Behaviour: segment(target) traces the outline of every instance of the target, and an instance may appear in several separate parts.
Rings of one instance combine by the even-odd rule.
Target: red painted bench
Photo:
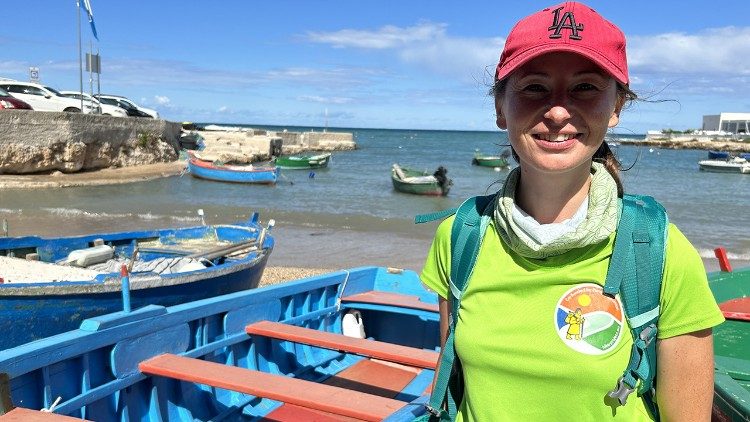
[[[745,321],[750,321],[750,297],[743,298],[739,298],[730,300],[719,304],[719,307],[722,311],[726,319]]]
[[[397,363],[423,368],[436,369],[439,356],[437,352],[372,340],[350,337],[338,334],[275,322],[267,321],[260,321],[249,325],[245,329],[248,334],[257,335],[336,350],[384,360]]]
[[[279,401],[306,408],[369,421],[380,421],[407,404],[401,401],[308,381],[196,359],[169,354],[163,354],[139,363],[139,369],[145,374],[154,375],[207,385]]]
[[[423,370],[411,367],[376,360],[363,359],[326,380],[322,383],[332,386],[354,390],[383,397],[394,398]],[[292,422],[305,421],[328,422],[351,422],[360,420],[344,416],[288,404],[284,404],[262,418],[263,422]]]
[[[24,408],[18,407],[0,416],[0,421],[5,422],[79,422],[84,421],[83,419],[46,412]]]
[[[386,292],[376,291],[369,291],[367,292],[341,297],[342,302],[352,302],[372,304],[383,305],[389,305],[435,312],[439,312],[438,304],[422,302],[417,296]]]

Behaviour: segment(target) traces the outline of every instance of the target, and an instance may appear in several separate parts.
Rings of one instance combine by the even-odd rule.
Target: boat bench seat
[[[750,321],[750,297],[746,297],[729,300],[718,305],[726,319],[733,320]]]
[[[262,336],[351,353],[392,362],[422,368],[435,369],[440,355],[437,352],[373,340],[350,337],[344,335],[269,321],[260,321],[244,327],[247,334]]]
[[[371,304],[395,306],[434,312],[439,312],[439,306],[435,303],[427,303],[420,300],[418,296],[387,292],[377,291],[369,291],[361,293],[342,297],[342,302]]]
[[[243,393],[308,408],[369,421],[378,421],[382,420],[409,403],[393,399],[299,379],[197,359],[170,354],[163,354],[139,363],[139,368],[142,373],[196,383]]]
[[[18,407],[0,416],[0,421],[5,422],[81,422],[85,422],[85,420],[78,418],[47,412]]]

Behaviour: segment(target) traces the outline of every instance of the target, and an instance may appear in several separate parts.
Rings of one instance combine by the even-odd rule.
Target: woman
[[[633,395],[623,406],[607,396],[629,361],[632,339],[627,326],[615,330],[613,321],[623,321],[621,302],[601,294],[619,220],[619,198],[624,192],[618,174],[619,164],[604,141],[607,130],[618,124],[621,109],[634,95],[629,89],[624,34],[615,26],[584,4],[569,2],[543,10],[521,20],[509,34],[496,71],[493,89],[498,128],[506,129],[518,166],[508,177],[495,202],[491,225],[484,236],[469,284],[462,297],[455,334],[455,349],[461,365],[465,389],[458,413],[458,420],[653,420],[644,402]],[[724,320],[709,290],[704,267],[698,253],[675,226],[669,224],[658,323],[656,397],[661,420],[709,420],[713,387],[713,357],[711,328]],[[440,224],[421,276],[423,283],[440,295],[441,333],[447,332],[449,316],[450,233],[453,217]],[[570,318],[556,318],[566,310]],[[554,322],[568,319],[562,328]]]

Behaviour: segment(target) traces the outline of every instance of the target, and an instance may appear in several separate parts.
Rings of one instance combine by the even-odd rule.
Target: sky
[[[400,0],[359,1],[287,0],[262,1],[90,0],[98,37],[94,39],[85,11],[81,15],[81,44],[83,52],[98,51],[101,58],[100,92],[126,96],[142,106],[156,109],[166,120],[229,124],[447,130],[496,130],[493,100],[486,94],[507,34],[518,19],[556,3],[527,0],[486,1]],[[666,128],[680,130],[700,128],[703,115],[725,112],[750,112],[750,1],[596,0],[586,3],[620,27],[626,35],[631,87],[642,99],[623,112],[616,133],[635,134]],[[3,0],[4,18],[0,28],[0,77],[29,81],[29,67],[38,67],[41,82],[62,91],[80,89],[78,9],[75,0]],[[91,91],[88,72],[83,74],[84,91]]]

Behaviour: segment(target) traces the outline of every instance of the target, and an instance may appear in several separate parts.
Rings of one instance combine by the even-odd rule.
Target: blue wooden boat
[[[275,184],[280,174],[280,169],[273,165],[258,166],[252,164],[242,165],[220,164],[214,162],[202,160],[195,156],[192,152],[188,151],[188,170],[192,176],[199,178],[216,181],[239,183],[262,184]]]
[[[123,310],[121,274],[123,263],[129,266],[129,301],[134,309],[151,304],[169,306],[257,287],[274,244],[273,237],[261,226],[256,212],[247,221],[230,225],[204,225],[195,227],[99,234],[56,238],[45,238],[33,236],[0,239],[0,308],[0,350],[77,328],[84,319]]]
[[[362,267],[168,307],[152,305],[127,313],[122,311],[85,320],[78,329],[0,352],[0,393],[0,414],[19,417],[38,416],[40,408],[51,409],[55,414],[95,421],[224,421],[247,420],[297,421],[318,420],[374,420],[407,421],[422,413],[437,363],[439,338],[437,296],[423,288],[415,272],[375,267]]]
[[[723,159],[725,160],[730,158],[730,153],[726,151],[722,151],[710,150],[708,152],[708,159],[711,160],[719,160]]]

